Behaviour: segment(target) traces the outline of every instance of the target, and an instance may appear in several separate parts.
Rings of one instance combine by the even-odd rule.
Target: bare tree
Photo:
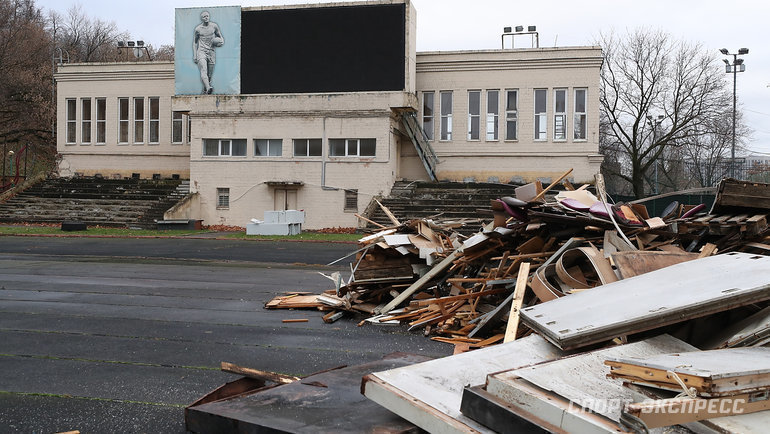
[[[51,82],[50,41],[45,29],[45,22],[39,9],[35,7],[33,0],[0,0],[0,16],[4,17],[4,24],[0,30],[0,101],[4,101],[0,110],[0,143],[37,143],[50,141],[53,111],[53,102],[51,96]]]
[[[623,153],[624,164],[616,165],[616,175],[628,182],[637,198],[644,197],[649,172],[657,160],[667,151],[693,141],[699,141],[699,136],[710,132],[708,124],[724,114],[726,81],[721,69],[715,65],[715,56],[708,54],[701,45],[675,41],[666,33],[639,28],[618,39],[614,34],[601,35],[599,44],[603,47],[604,63],[601,74],[600,105],[603,119],[606,123],[604,143]],[[664,116],[658,127],[647,122],[647,116]]]
[[[64,16],[52,10],[49,15],[49,28],[58,48],[66,50],[72,62],[88,62],[111,61],[119,60],[120,55],[117,51],[116,46],[118,40],[124,40],[128,38],[127,33],[119,31],[115,23],[89,18],[83,11],[79,4],[71,7]]]

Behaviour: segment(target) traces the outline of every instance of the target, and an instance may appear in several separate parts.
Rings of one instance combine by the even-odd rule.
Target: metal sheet
[[[521,310],[522,321],[562,349],[574,348],[608,340],[621,335],[631,334],[765,300],[770,299],[770,257],[738,253],[730,253],[695,260],[675,265],[628,279],[604,285]]]
[[[427,361],[427,357],[405,354],[394,354],[381,360],[360,365],[315,374],[298,381],[243,396],[187,407],[185,417],[187,431],[199,433],[230,432],[320,432],[349,433],[376,432],[384,433],[399,432],[411,432],[416,428],[410,423],[365,398],[360,392],[361,378],[372,372]]]
[[[619,422],[623,405],[645,398],[638,393],[624,387],[622,380],[606,378],[609,368],[603,364],[605,359],[616,357],[639,357],[678,352],[696,351],[696,348],[668,335],[662,335],[639,342],[611,347],[538,365],[491,375],[488,380],[487,391],[504,399],[510,394],[508,382],[516,378],[522,378],[539,387],[557,394],[581,406],[585,407],[614,421]]]
[[[376,402],[430,432],[460,432],[473,429],[482,432],[490,432],[488,428],[463,415],[460,411],[460,406],[464,387],[484,384],[487,374],[521,367],[557,359],[565,354],[537,335],[532,335],[525,338],[511,342],[405,367],[372,374],[372,377],[391,387],[383,387],[374,382],[364,383],[364,394]]]

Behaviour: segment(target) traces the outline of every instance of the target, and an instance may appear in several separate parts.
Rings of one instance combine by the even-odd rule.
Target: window
[[[184,113],[176,111],[172,113],[172,143],[178,144],[183,142],[184,133],[183,129],[184,125]]]
[[[217,188],[217,209],[229,209],[230,195],[230,188]]]
[[[554,89],[554,140],[566,140],[566,123],[567,89]]]
[[[468,140],[480,140],[480,99],[481,91],[468,91]]]
[[[587,124],[586,115],[586,89],[575,89],[574,114],[573,124],[574,128],[574,140],[586,140],[586,128]]]
[[[144,142],[144,97],[134,97],[134,143],[139,144]]]
[[[534,138],[536,140],[547,140],[547,119],[546,115],[547,99],[547,89],[535,89],[535,94],[534,127],[535,125]]]
[[[255,139],[255,156],[282,156],[282,139]]]
[[[313,156],[321,156],[322,152],[322,139],[293,139],[294,156],[304,157]]]
[[[192,124],[191,122],[191,118],[189,115],[185,115],[186,119],[187,119],[186,126],[187,126],[185,143],[190,144],[191,140],[191,128]]]
[[[159,143],[159,125],[160,121],[159,106],[159,97],[150,97],[149,100],[149,143],[155,144]]]
[[[440,140],[444,140],[447,141],[452,140],[452,91],[442,91],[440,94],[440,114],[441,112],[440,127],[441,131]]]
[[[499,108],[499,90],[487,90],[487,103],[486,126],[486,141],[494,141],[498,140],[498,130]]]
[[[106,144],[106,98],[96,98],[96,144]]]
[[[118,138],[118,143],[127,144],[129,140],[128,138],[129,132],[129,98],[119,98],[118,101],[119,111],[118,115],[119,119]]]
[[[353,212],[358,212],[358,195],[357,190],[345,190],[344,203],[344,211]]]
[[[85,98],[81,100],[81,144],[91,144],[92,120],[92,115],[91,98]]]
[[[76,141],[76,132],[77,122],[76,118],[77,104],[76,99],[66,99],[66,143],[69,144],[74,144]]]
[[[422,126],[427,140],[434,140],[434,92],[423,92],[423,111]]]
[[[376,150],[376,139],[329,139],[329,156],[375,156]]]
[[[246,139],[204,139],[204,156],[246,156]]]
[[[506,113],[506,131],[505,140],[518,140],[517,134],[518,104],[518,90],[506,90],[506,103],[505,107]]]

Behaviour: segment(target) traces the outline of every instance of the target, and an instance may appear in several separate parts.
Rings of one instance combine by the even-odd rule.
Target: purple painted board
[[[590,213],[600,217],[609,218],[608,206],[601,202],[597,202],[591,206],[589,210]]]
[[[699,212],[705,208],[705,204],[699,204],[682,215],[682,218],[687,218],[692,216]]]
[[[559,201],[560,204],[570,209],[583,212],[588,211],[592,208],[591,207],[577,200],[569,198],[566,198]]]

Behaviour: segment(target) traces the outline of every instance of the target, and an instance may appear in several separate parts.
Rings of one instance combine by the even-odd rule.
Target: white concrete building
[[[468,180],[506,182],[553,178],[572,167],[575,182],[590,182],[602,163],[598,150],[600,47],[544,48],[415,53],[415,9],[408,0],[386,0],[373,2],[255,8],[243,8],[242,50],[257,50],[249,41],[249,25],[267,14],[270,20],[318,13],[351,14],[364,20],[380,7],[398,23],[390,30],[401,36],[396,56],[388,55],[398,71],[379,75],[389,83],[360,82],[355,89],[313,91],[312,87],[324,87],[327,82],[310,83],[311,89],[300,89],[287,77],[284,91],[279,72],[277,91],[233,94],[175,94],[174,63],[154,62],[61,65],[56,75],[58,95],[57,147],[62,156],[60,175],[151,176],[190,178],[194,199],[181,208],[179,217],[200,218],[207,224],[246,225],[251,218],[261,218],[265,210],[305,209],[307,229],[358,226],[355,214],[363,212],[373,196],[386,195],[397,179]],[[249,67],[241,67],[241,89],[254,89]],[[425,141],[419,131],[414,145],[410,131],[417,123],[424,129]],[[435,152],[438,161],[418,156],[418,150]],[[336,47],[328,47],[336,52],[320,53],[340,63]],[[369,63],[379,63],[378,53],[370,53]]]

